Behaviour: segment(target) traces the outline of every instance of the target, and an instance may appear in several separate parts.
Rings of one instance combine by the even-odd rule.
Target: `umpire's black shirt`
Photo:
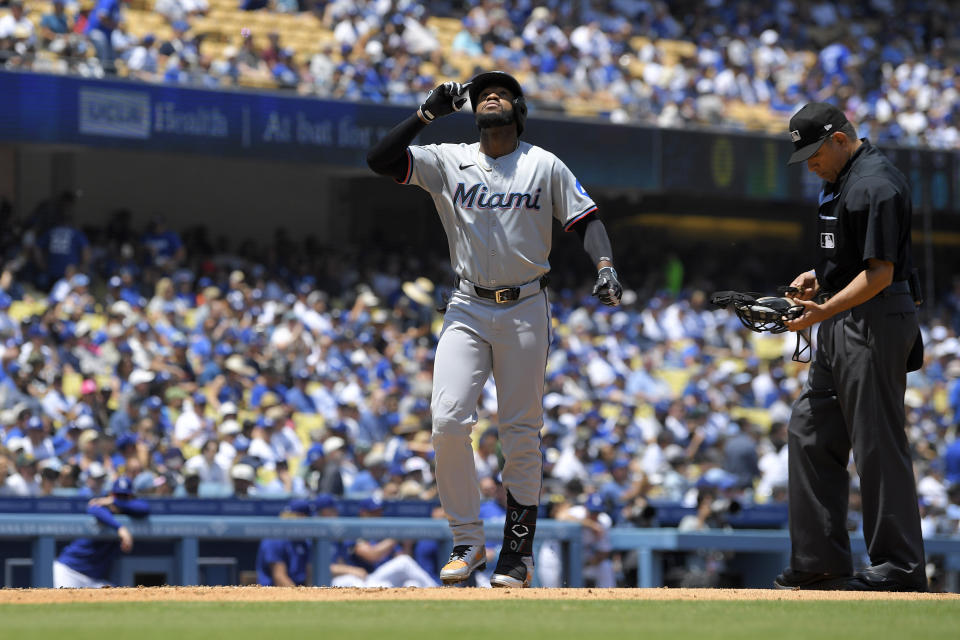
[[[860,147],[853,155],[833,183],[824,183],[819,198],[819,220],[818,226],[819,248],[816,272],[821,291],[832,294],[841,290],[859,273],[867,268],[867,259],[877,259],[894,263],[893,281],[907,280],[912,268],[911,243],[912,206],[910,189],[905,177],[886,157],[864,138]]]

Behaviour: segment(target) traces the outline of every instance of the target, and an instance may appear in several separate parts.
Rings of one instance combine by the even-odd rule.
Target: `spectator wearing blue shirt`
[[[381,446],[371,450],[363,456],[361,466],[346,491],[347,495],[356,498],[365,498],[370,497],[382,489],[385,482],[388,468]]]
[[[298,370],[294,373],[293,380],[293,386],[286,391],[283,397],[285,403],[291,406],[295,412],[310,414],[314,414],[318,412],[315,404],[311,397],[306,393],[306,386],[307,382],[310,378],[310,373],[308,369],[303,368]]]
[[[45,284],[48,285],[62,278],[70,265],[83,269],[89,263],[90,257],[89,241],[83,232],[71,224],[71,217],[68,211],[63,211],[60,216],[60,222],[38,238],[37,245],[39,252],[38,261],[45,276]]]
[[[281,373],[276,369],[269,366],[262,371],[263,380],[255,385],[250,393],[250,408],[259,408],[263,402],[264,396],[268,393],[273,393],[279,398],[285,398],[289,389],[280,382]]]
[[[265,586],[302,586],[308,583],[309,562],[312,546],[310,540],[286,539],[264,539],[259,546],[256,561],[258,584]],[[280,514],[280,518],[287,519],[313,517],[316,513],[316,504],[309,500],[294,500],[289,503]]]
[[[181,262],[185,256],[185,250],[182,240],[177,232],[167,228],[164,218],[158,216],[152,219],[145,234],[141,237],[141,241],[149,251],[154,265],[165,267],[172,267]]]
[[[65,0],[53,0],[52,5],[53,11],[42,16],[40,24],[41,35],[45,41],[51,42],[69,34],[72,29],[72,20],[67,14],[64,8]]]
[[[108,74],[115,73],[115,64],[116,52],[114,48],[112,39],[113,33],[121,21],[121,4],[123,0],[98,0],[97,4],[91,13],[84,32],[93,43],[104,70]]]
[[[148,502],[134,498],[132,484],[129,478],[121,476],[113,483],[110,495],[93,499],[88,504],[87,513],[95,517],[99,524],[117,531],[117,538],[108,540],[83,538],[74,541],[65,548],[53,563],[54,588],[96,588],[109,586],[107,579],[112,563],[118,552],[128,553],[133,549],[134,539],[128,528],[116,519],[115,514],[123,514],[137,518],[148,517],[150,509]]]

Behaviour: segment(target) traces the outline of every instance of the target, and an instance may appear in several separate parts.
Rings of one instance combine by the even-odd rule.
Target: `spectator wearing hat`
[[[219,440],[219,445],[216,460],[219,465],[225,469],[231,469],[238,454],[238,438],[242,433],[243,429],[238,421],[231,418],[223,421],[218,428]]]
[[[94,498],[102,496],[107,492],[108,486],[108,474],[106,469],[102,463],[95,461],[90,463],[80,474],[82,485],[79,490],[78,495],[89,498]]]
[[[611,511],[616,512],[639,496],[645,495],[651,488],[643,474],[633,475],[630,459],[624,456],[618,456],[608,465],[610,478],[600,486],[598,492],[602,499],[611,506]]]
[[[159,59],[156,38],[153,34],[148,33],[142,37],[138,45],[133,47],[127,59],[128,75],[141,81],[154,82],[158,81]]]
[[[382,490],[386,483],[388,467],[383,452],[382,444],[378,444],[365,454],[359,467],[345,493],[350,497],[367,498]]]
[[[238,403],[243,400],[245,392],[254,386],[253,378],[256,374],[256,370],[248,364],[242,355],[236,353],[226,358],[224,362],[224,375],[216,379],[215,384],[218,388],[217,395],[219,401]]]
[[[307,451],[305,457],[304,481],[311,492],[331,494],[337,496],[343,496],[344,488],[338,465],[334,464],[328,469],[324,443],[316,442]]]
[[[109,425],[111,415],[111,411],[108,405],[113,394],[113,390],[109,384],[99,388],[94,378],[87,378],[81,384],[80,395],[73,408],[73,414],[78,416],[84,414],[91,416],[96,424]]]
[[[204,393],[196,391],[191,398],[191,402],[183,402],[184,409],[175,421],[172,441],[177,446],[182,447],[188,444],[193,447],[198,448],[206,441],[216,435],[214,420],[206,416],[207,399]]]
[[[284,405],[277,405],[265,410],[264,420],[268,430],[267,434],[271,447],[276,453],[278,458],[301,458],[305,451],[302,441],[296,431],[294,422],[289,415],[288,407]]]
[[[37,470],[37,460],[31,455],[20,452],[16,458],[16,472],[8,477],[5,484],[6,492],[10,495],[21,497],[38,497],[41,493],[41,487],[40,480]]]
[[[170,336],[168,340],[171,351],[165,359],[164,368],[188,389],[193,389],[197,380],[197,373],[188,353],[189,344],[185,336],[177,331]]]
[[[128,432],[117,437],[114,442],[115,452],[112,457],[113,463],[115,469],[122,469],[124,474],[133,477],[137,474],[131,470],[135,464],[138,472],[142,467],[144,462],[148,457],[148,452],[144,449],[142,457],[139,445],[139,440],[137,434],[133,432]]]
[[[120,405],[123,406],[132,399],[139,402],[149,397],[151,385],[156,378],[156,374],[151,371],[143,369],[136,369],[130,373],[127,379],[127,388],[122,395],[120,399]],[[148,324],[144,330],[149,330]]]
[[[259,492],[259,487],[257,484],[257,471],[252,465],[244,463],[233,464],[230,474],[233,486],[233,492],[232,496],[236,498],[242,498],[255,497]]]
[[[108,527],[117,532],[117,539],[109,540],[83,538],[73,541],[65,548],[53,563],[54,588],[98,588],[110,585],[106,580],[113,561],[119,552],[128,553],[133,549],[134,539],[128,528],[120,523],[115,516],[121,514],[136,518],[148,517],[150,510],[149,503],[135,498],[131,480],[124,475],[113,482],[109,495],[92,499],[88,504],[87,513],[95,518],[100,525]]]
[[[47,433],[47,428],[42,418],[38,416],[32,416],[27,420],[25,436],[19,439],[16,444],[11,444],[10,448],[14,450],[18,448],[24,453],[29,455],[38,461],[53,457],[55,457],[55,450],[51,439]]]
[[[309,564],[312,546],[311,541],[294,539],[268,539],[261,540],[257,553],[256,564],[258,583],[262,586],[303,586],[309,583]],[[278,517],[285,519],[308,518],[316,516],[316,502],[305,499],[298,499],[287,504]]]
[[[248,451],[248,455],[258,458],[267,469],[272,469],[275,463],[281,456],[273,446],[270,441],[275,422],[274,420],[261,417],[254,425],[251,431]]]
[[[38,323],[34,323],[26,331],[27,342],[21,346],[18,361],[24,369],[29,368],[38,373],[46,362],[56,362],[56,352],[49,344],[50,333],[46,327]]]
[[[141,411],[141,417],[149,417],[161,431],[161,434],[169,434],[173,433],[173,427],[162,399],[158,396],[150,396],[144,401]]]
[[[59,486],[60,473],[63,467],[62,463],[57,457],[52,457],[41,461],[37,465],[39,472],[41,488],[41,496],[45,497],[52,495],[58,490]]]

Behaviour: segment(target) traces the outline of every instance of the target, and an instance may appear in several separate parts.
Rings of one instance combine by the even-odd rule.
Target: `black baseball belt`
[[[455,280],[455,288],[463,293],[494,301],[498,304],[502,304],[522,299],[539,292],[548,286],[550,276],[546,274],[540,278],[518,286],[493,289],[482,287],[457,276]]]

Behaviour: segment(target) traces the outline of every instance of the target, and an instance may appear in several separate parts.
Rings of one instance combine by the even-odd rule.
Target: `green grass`
[[[924,601],[785,602],[771,601],[700,602],[682,601],[524,601],[432,601],[311,603],[307,602],[192,603],[182,602],[31,605],[0,605],[0,638],[11,640],[70,639],[123,640],[253,639],[262,640],[329,639],[338,638],[385,640],[445,638],[484,638],[492,640],[519,640],[573,638],[663,638],[673,640],[727,638],[734,640],[852,640],[856,638],[911,640],[941,638],[955,640],[960,632],[960,603]]]

